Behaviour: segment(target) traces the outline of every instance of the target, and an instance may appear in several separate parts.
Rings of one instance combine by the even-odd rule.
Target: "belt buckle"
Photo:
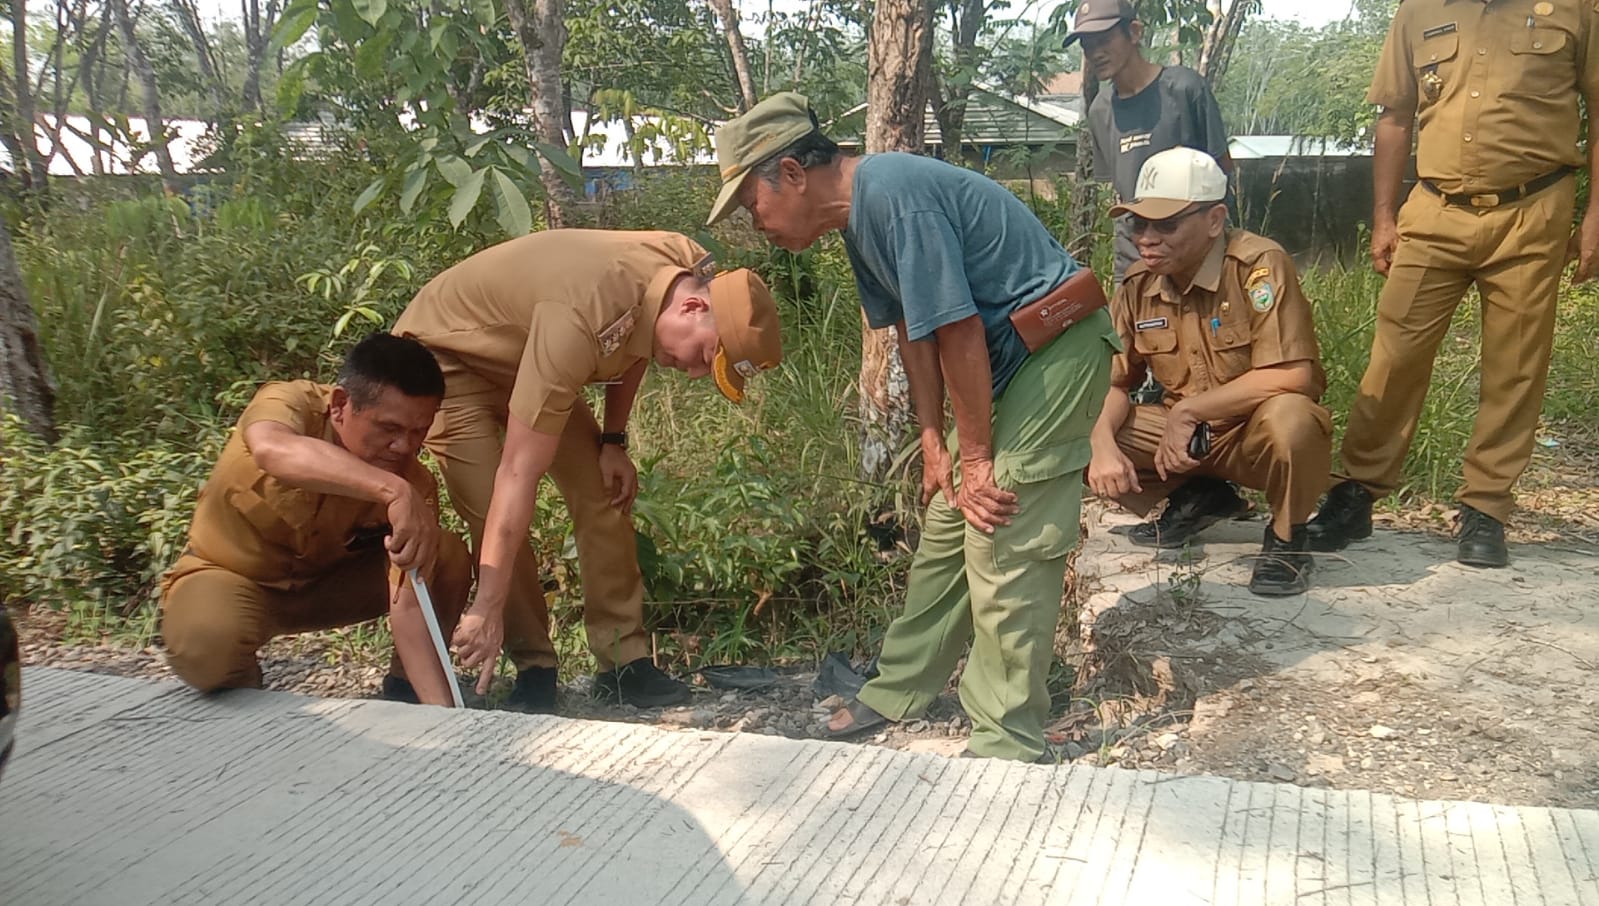
[[[1488,208],[1497,207],[1500,203],[1500,195],[1497,193],[1486,193],[1488,194],[1470,195],[1469,200],[1470,206],[1476,208]]]

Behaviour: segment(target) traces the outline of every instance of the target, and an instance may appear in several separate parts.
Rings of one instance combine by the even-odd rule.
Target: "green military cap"
[[[752,169],[819,127],[805,96],[794,92],[781,92],[761,101],[746,113],[723,124],[716,132],[715,143],[722,184],[706,224],[715,224],[729,215],[738,207],[737,195]]]

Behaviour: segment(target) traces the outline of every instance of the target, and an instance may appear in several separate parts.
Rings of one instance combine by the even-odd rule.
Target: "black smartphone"
[[[1193,460],[1202,460],[1210,453],[1212,444],[1212,437],[1210,425],[1206,422],[1200,422],[1196,426],[1188,445],[1188,453]]]

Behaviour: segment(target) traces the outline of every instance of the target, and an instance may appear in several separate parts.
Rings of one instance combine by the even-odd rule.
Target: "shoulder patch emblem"
[[[1265,279],[1261,279],[1257,281],[1251,281],[1247,289],[1250,300],[1255,311],[1263,313],[1268,312],[1273,306],[1275,302],[1275,290],[1271,282]]]
[[[622,345],[630,335],[638,317],[639,309],[635,306],[602,330],[597,337],[602,356],[607,357],[615,353]]]

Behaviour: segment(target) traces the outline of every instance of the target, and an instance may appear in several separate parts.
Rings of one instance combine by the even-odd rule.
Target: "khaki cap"
[[[772,157],[819,127],[806,98],[795,92],[780,92],[758,103],[746,113],[723,124],[716,131],[715,142],[722,186],[707,220],[709,226],[729,216],[738,206],[737,196],[752,168]]]
[[[1175,216],[1196,203],[1221,202],[1225,199],[1228,186],[1227,178],[1214,158],[1203,152],[1188,147],[1176,147],[1151,156],[1141,167],[1136,187],[1136,200],[1114,206],[1109,211],[1113,218],[1129,213],[1150,221],[1165,220]]]
[[[748,269],[739,269],[715,276],[710,282],[710,305],[720,342],[713,364],[712,374],[719,390],[733,403],[742,403],[746,379],[780,364],[782,355],[778,313],[771,293],[760,277]]]
[[[1112,29],[1122,22],[1134,20],[1136,14],[1132,3],[1127,0],[1083,0],[1076,12],[1072,29],[1063,46],[1069,47],[1085,35],[1101,33]]]

